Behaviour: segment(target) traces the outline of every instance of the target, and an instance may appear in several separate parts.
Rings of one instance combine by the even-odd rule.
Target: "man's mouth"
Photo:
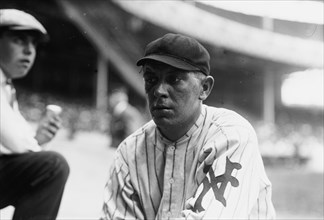
[[[169,117],[172,112],[172,109],[170,107],[163,105],[155,105],[157,106],[153,106],[151,109],[152,116],[155,118],[165,117]]]
[[[170,108],[166,106],[162,105],[156,105],[152,107],[152,111],[155,111],[158,110],[156,111],[161,110],[169,110]]]
[[[31,62],[29,62],[31,61],[27,59],[23,59],[18,62],[24,66],[29,66]]]

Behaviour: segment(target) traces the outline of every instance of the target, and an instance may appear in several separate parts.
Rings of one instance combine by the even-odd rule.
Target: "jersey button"
[[[170,218],[172,214],[170,211],[168,212],[167,213],[167,217]]]
[[[174,179],[172,178],[170,178],[169,181],[170,184],[173,184],[174,183]]]
[[[171,146],[169,147],[170,151],[174,151],[175,149],[175,147],[173,146]]]

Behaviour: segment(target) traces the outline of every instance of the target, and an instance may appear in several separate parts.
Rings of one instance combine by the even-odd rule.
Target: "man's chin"
[[[170,119],[168,117],[164,117],[160,116],[159,117],[155,116],[153,116],[153,120],[158,127],[163,127],[168,126],[172,123],[170,123]]]
[[[28,73],[29,69],[28,71],[22,71],[15,73],[17,74],[12,74],[12,77],[13,79],[17,79],[25,77]]]

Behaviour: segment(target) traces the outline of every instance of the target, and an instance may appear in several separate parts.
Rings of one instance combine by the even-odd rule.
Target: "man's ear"
[[[211,92],[214,84],[214,78],[211,76],[207,76],[206,78],[201,81],[201,87],[202,85],[201,92],[199,98],[201,100],[206,100],[207,98]]]

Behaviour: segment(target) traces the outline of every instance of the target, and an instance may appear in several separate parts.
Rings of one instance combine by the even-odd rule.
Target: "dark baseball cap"
[[[196,40],[190,37],[179,34],[168,33],[162,37],[155,40],[150,43],[146,46],[144,57],[137,61],[137,66],[143,66],[147,61],[152,60],[158,61],[167,64],[176,68],[191,71],[201,71],[203,74],[208,75],[210,74],[210,56],[207,50]]]
[[[15,9],[0,9],[0,29],[8,30],[13,31],[31,31],[39,34],[40,40],[46,40],[48,39],[48,35],[46,30],[42,24],[33,16],[23,11]]]

